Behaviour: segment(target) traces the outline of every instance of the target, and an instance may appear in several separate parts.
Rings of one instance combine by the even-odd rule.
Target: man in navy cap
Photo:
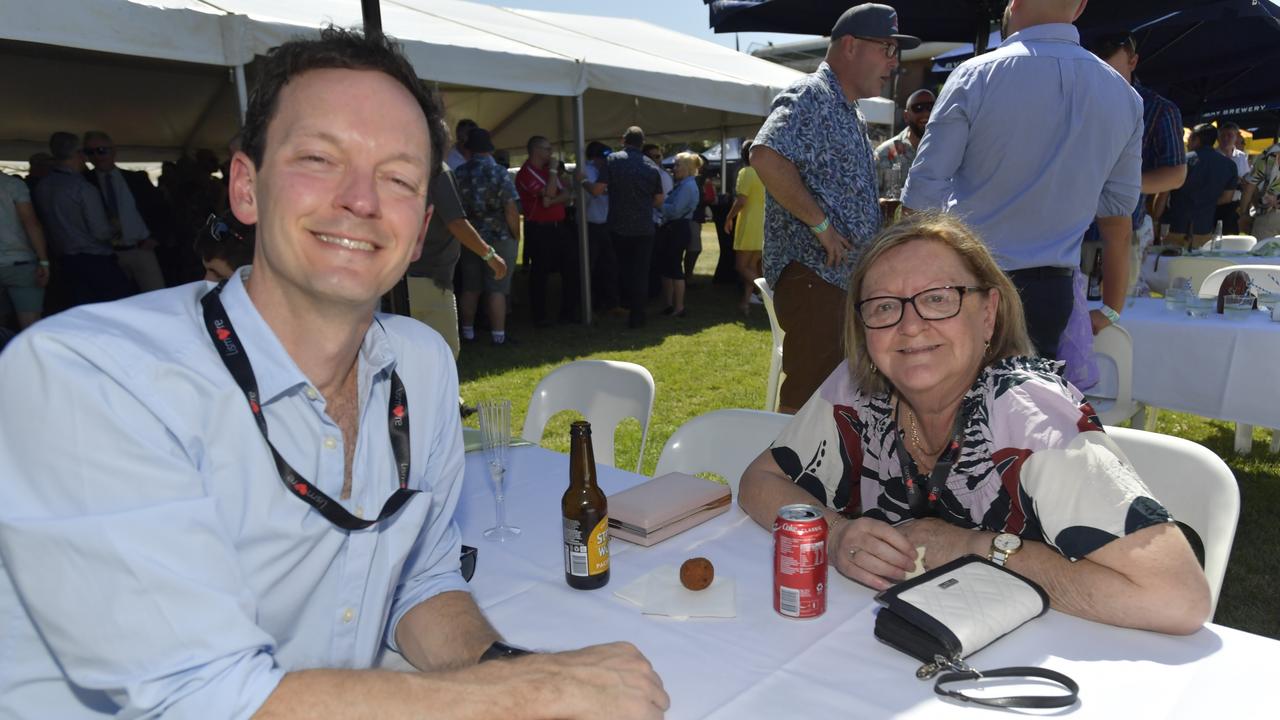
[[[844,300],[851,272],[862,250],[881,227],[874,151],[857,100],[878,96],[898,63],[898,51],[919,46],[919,38],[899,34],[896,11],[889,6],[869,3],[850,8],[835,23],[826,57],[817,70],[780,93],[751,150],[751,162],[767,190],[763,270],[774,293],[776,313],[785,335],[780,410],[795,413],[843,359]]]

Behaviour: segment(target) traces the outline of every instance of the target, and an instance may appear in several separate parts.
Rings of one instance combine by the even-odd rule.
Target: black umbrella
[[[1227,115],[1274,115],[1280,107],[1280,74],[1275,70],[1280,64],[1280,7],[1270,0],[1213,0],[1198,7],[1134,29],[1140,59],[1136,73],[1141,81],[1178,105],[1187,122]]]
[[[703,0],[709,6],[710,26],[718,33],[750,31],[826,35],[843,12],[850,7],[859,4],[859,0]],[[986,46],[988,34],[993,24],[999,21],[1007,4],[1006,0],[887,0],[897,10],[901,32],[918,36],[927,41],[973,42],[981,52]],[[1109,0],[1095,0],[1076,23],[1082,30],[1128,28],[1163,15],[1202,4],[1205,0],[1130,0],[1120,3]]]

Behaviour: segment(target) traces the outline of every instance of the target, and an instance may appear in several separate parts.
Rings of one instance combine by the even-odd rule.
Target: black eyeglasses
[[[84,154],[89,155],[105,156],[111,153],[113,149],[111,146],[98,146],[100,147],[89,148],[87,147],[82,150]]]
[[[906,304],[911,304],[921,319],[932,321],[949,319],[959,314],[965,293],[989,290],[989,288],[978,286],[943,286],[924,290],[910,297],[881,296],[869,298],[856,304],[855,309],[864,326],[869,329],[882,329],[895,326],[901,322]]]
[[[912,113],[920,113],[930,111],[934,108],[934,102],[922,102],[910,105],[908,108]]]
[[[880,45],[882,46],[885,57],[892,58],[896,56],[899,48],[895,42],[874,38],[855,36],[855,38]]]

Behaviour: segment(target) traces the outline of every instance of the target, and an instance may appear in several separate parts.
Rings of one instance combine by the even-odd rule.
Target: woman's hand
[[[842,574],[875,590],[883,590],[904,579],[906,574],[915,567],[915,547],[901,531],[882,521],[863,517],[840,523],[833,529],[829,542],[831,564]]]
[[[977,554],[985,557],[989,549],[994,533],[956,526],[938,518],[929,517],[917,519],[899,525],[894,528],[903,533],[912,546],[925,548],[924,569],[929,570],[968,554]]]

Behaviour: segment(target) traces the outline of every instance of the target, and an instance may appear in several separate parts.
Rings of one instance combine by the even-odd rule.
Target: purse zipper
[[[934,656],[933,661],[923,664],[916,672],[917,678],[923,680],[930,679],[944,670],[973,673],[981,678],[981,673],[966,664],[958,655],[946,656],[939,654]]]

